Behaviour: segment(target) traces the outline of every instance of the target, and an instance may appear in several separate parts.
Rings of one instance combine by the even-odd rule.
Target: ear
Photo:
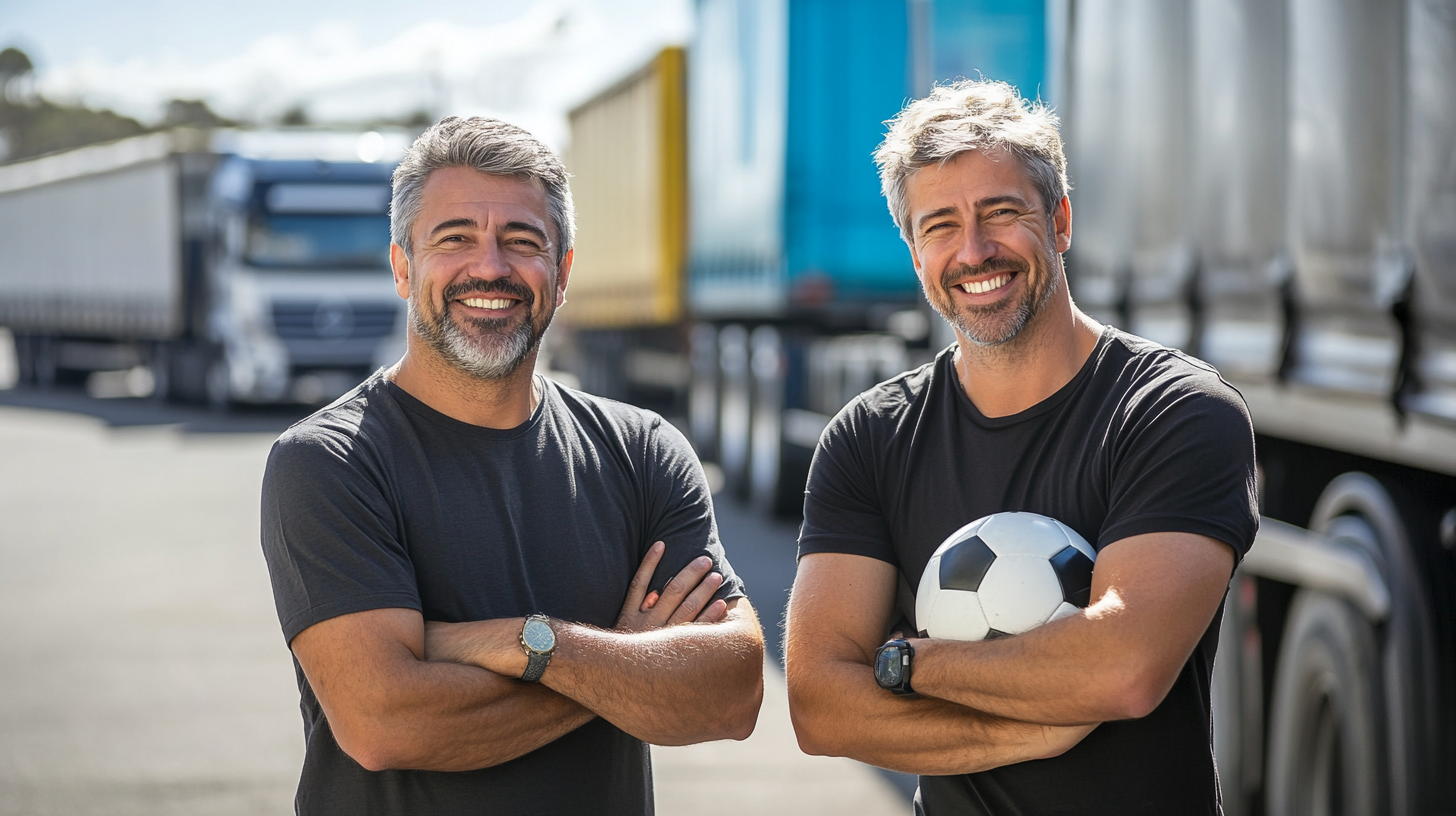
[[[556,285],[556,307],[558,308],[566,303],[565,295],[568,281],[574,260],[574,248],[567,251],[558,267]]]
[[[392,242],[390,248],[390,259],[397,295],[403,299],[409,300],[410,288],[409,276],[410,268],[409,261],[402,247]]]
[[[1071,247],[1071,228],[1072,218],[1069,197],[1064,196],[1058,203],[1053,212],[1053,226],[1055,235],[1056,249],[1058,253],[1066,252]]]

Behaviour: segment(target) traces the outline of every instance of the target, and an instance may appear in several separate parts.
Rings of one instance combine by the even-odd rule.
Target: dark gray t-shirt
[[[654,413],[583,394],[543,379],[541,404],[526,424],[507,430],[487,429],[450,419],[376,374],[344,398],[292,427],[276,442],[263,483],[262,540],[285,639],[336,615],[381,608],[416,608],[428,620],[453,622],[524,616],[533,612],[605,628],[613,627],[632,577],[651,543],[662,539],[668,546],[651,586],[657,589],[695,558],[707,553],[725,578],[717,598],[743,597],[743,586],[724,557],[702,468],[684,437]],[[302,671],[297,669],[307,749],[295,807],[300,814],[640,814],[653,812],[648,746],[599,718],[523,757],[489,768],[468,772],[368,771],[342,752]]]
[[[1078,374],[1053,396],[1016,415],[986,418],[967,397],[957,377],[949,349],[934,362],[875,387],[849,404],[827,428],[813,459],[799,553],[837,552],[873,557],[899,567],[896,629],[914,633],[914,592],[929,558],[946,537],[970,521],[1001,511],[1030,511],[1053,517],[1073,528],[1097,549],[1126,537],[1155,532],[1192,532],[1228,543],[1240,559],[1252,543],[1258,524],[1252,426],[1241,396],[1205,363],[1109,327]],[[1055,815],[1214,814],[1219,808],[1211,744],[1209,685],[1220,616],[1215,617],[1165,699],[1150,715],[1139,720],[1104,723],[1063,756],[964,775],[921,778],[917,811],[929,814]]]

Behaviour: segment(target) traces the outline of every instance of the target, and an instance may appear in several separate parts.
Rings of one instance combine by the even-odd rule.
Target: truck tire
[[[1346,601],[1318,592],[1300,589],[1292,603],[1283,638],[1273,690],[1267,774],[1267,812],[1272,816],[1329,816],[1386,814],[1385,773],[1371,772],[1385,764],[1379,654],[1372,625]]]
[[[1381,777],[1389,794],[1380,812],[1395,816],[1412,816],[1426,812],[1432,792],[1443,783],[1444,770],[1435,762],[1441,754],[1437,715],[1443,693],[1435,664],[1438,656],[1430,596],[1422,578],[1423,566],[1408,537],[1405,520],[1412,508],[1398,506],[1384,483],[1370,475],[1351,471],[1332,480],[1322,493],[1311,519],[1311,529],[1365,548],[1372,555],[1386,583],[1392,606],[1381,628],[1379,663],[1382,692],[1383,752],[1367,773]]]
[[[782,334],[773,326],[758,326],[750,335],[750,364],[753,380],[753,399],[750,438],[749,477],[751,505],[760,512],[769,515],[786,515],[802,508],[802,484],[794,485],[783,455],[783,421],[787,364],[787,352]]]
[[[718,340],[720,393],[718,443],[719,463],[723,469],[726,489],[740,499],[748,498],[748,488],[752,403],[752,391],[748,331],[741,325],[734,324],[725,327],[720,331]]]
[[[688,406],[691,440],[700,458],[706,461],[718,461],[717,444],[719,405],[718,331],[712,324],[698,324],[692,327],[690,338],[690,356],[692,372]]]
[[[150,398],[154,403],[161,404],[168,402],[174,390],[172,383],[173,373],[176,366],[172,358],[172,344],[165,341],[158,341],[149,345],[146,363],[151,373],[153,383]]]
[[[221,353],[211,364],[207,370],[205,385],[207,406],[214,412],[220,414],[229,412],[233,405],[230,382],[231,378],[229,366],[225,353]]]
[[[1253,577],[1236,571],[1226,598],[1220,630],[1219,646],[1211,680],[1211,697],[1214,725],[1214,749],[1225,816],[1246,816],[1261,811],[1254,800],[1262,793],[1264,742],[1264,704],[1262,698],[1262,658],[1257,626],[1257,580]]]
[[[13,337],[17,368],[17,385],[31,387],[37,385],[35,352],[36,346],[34,337],[30,335],[16,332]]]

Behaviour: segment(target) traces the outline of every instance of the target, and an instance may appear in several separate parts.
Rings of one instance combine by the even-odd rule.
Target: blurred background
[[[793,572],[795,523],[812,448],[829,419],[861,389],[929,360],[953,338],[925,303],[869,160],[889,117],[937,83],[960,77],[1003,79],[1060,113],[1073,182],[1074,247],[1066,257],[1074,299],[1092,316],[1208,360],[1246,395],[1258,434],[1262,532],[1231,586],[1213,692],[1220,779],[1228,814],[1456,814],[1456,386],[1456,0],[564,0],[529,4],[493,2],[409,17],[385,3],[259,0],[243,11],[164,1],[0,3],[0,549],[0,813],[268,813],[288,810],[302,749],[293,681],[256,542],[257,485],[269,442],[282,428],[400,356],[405,326],[387,266],[388,175],[413,136],[441,115],[490,115],[523,125],[561,152],[571,173],[580,229],[570,297],[547,338],[541,371],[570,385],[658,410],[689,434],[711,476],[726,544],[770,630],[770,700],[750,742],[656,751],[660,812],[907,812],[912,780],[851,762],[799,755],[782,704],[778,625]]]

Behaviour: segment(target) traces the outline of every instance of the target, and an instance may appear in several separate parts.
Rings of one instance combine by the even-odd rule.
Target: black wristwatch
[[[536,682],[542,677],[549,663],[556,644],[554,632],[546,615],[532,614],[525,619],[520,637],[521,645],[528,659],[527,667],[520,679],[527,682]]]
[[[912,662],[915,649],[904,639],[895,639],[889,641],[876,651],[874,666],[874,676],[879,686],[899,695],[914,694],[911,684]]]

